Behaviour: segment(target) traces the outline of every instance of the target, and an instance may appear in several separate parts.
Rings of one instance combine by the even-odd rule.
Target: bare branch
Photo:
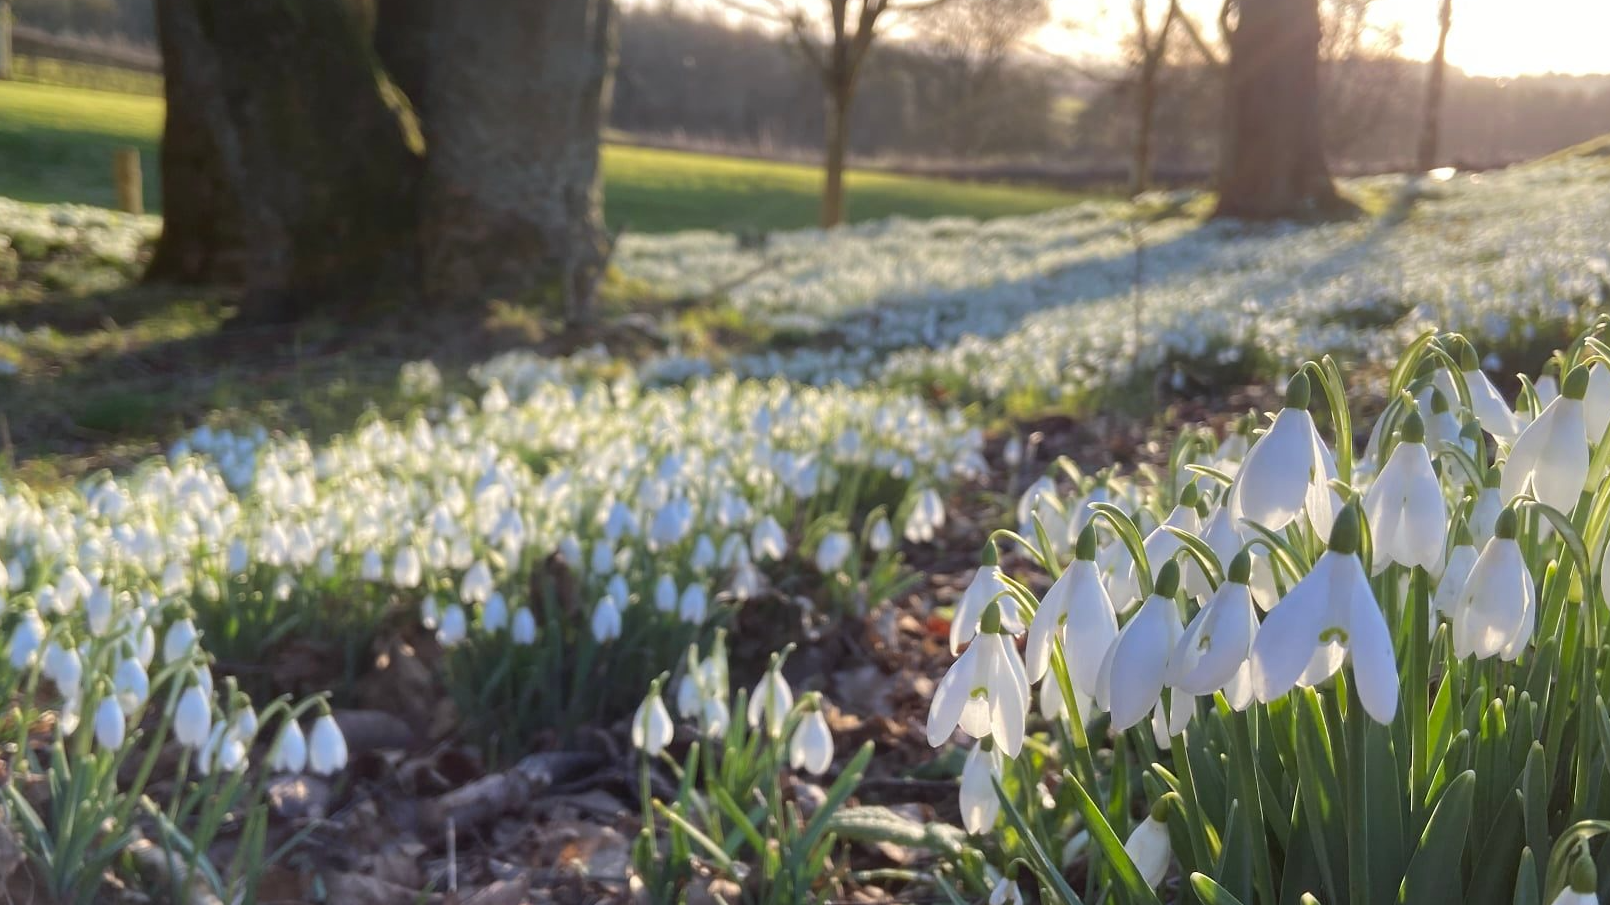
[[[1178,10],[1178,0],[1171,0],[1177,13],[1177,19],[1191,43],[1209,65],[1215,68],[1222,68],[1224,63],[1213,48],[1207,43],[1193,19],[1182,10]]]

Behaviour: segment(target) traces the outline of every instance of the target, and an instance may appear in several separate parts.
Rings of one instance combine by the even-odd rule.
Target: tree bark
[[[168,117],[162,156],[164,229],[148,279],[190,282],[245,282],[245,316],[257,320],[282,320],[406,294],[411,288],[419,163],[381,92],[374,57],[349,8],[322,0],[158,0],[157,11],[166,72]]]
[[[1137,0],[1134,6],[1137,28],[1137,34],[1142,56],[1137,88],[1138,95],[1136,131],[1131,168],[1130,196],[1137,196],[1150,189],[1155,108],[1158,95],[1157,79],[1166,53],[1169,34],[1179,13],[1176,0],[1171,0],[1164,20],[1154,40],[1146,24],[1146,5],[1144,0]]]
[[[1442,0],[1439,13],[1439,34],[1436,49],[1429,63],[1427,90],[1417,157],[1417,169],[1423,173],[1435,167],[1440,137],[1441,110],[1445,78],[1445,55],[1447,38],[1451,28],[1452,0]]]
[[[1321,34],[1317,0],[1234,0],[1235,25],[1227,28],[1230,56],[1228,66],[1216,216],[1262,219],[1330,214],[1347,208],[1335,190],[1324,155],[1319,105],[1318,53]]]
[[[570,323],[590,320],[596,288],[611,249],[601,212],[600,135],[606,116],[616,52],[614,0],[458,0],[436,4],[431,31],[430,68],[421,106],[427,157],[421,242],[426,293],[444,304],[473,303],[496,297],[525,302],[560,300]]]
[[[842,224],[845,218],[844,185],[849,129],[849,109],[853,95],[849,90],[834,89],[827,92],[824,168],[824,186],[821,204],[820,225],[825,229]]]

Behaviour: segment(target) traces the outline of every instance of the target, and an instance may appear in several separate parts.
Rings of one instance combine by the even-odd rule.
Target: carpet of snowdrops
[[[596,352],[561,361],[508,352],[471,369],[475,397],[451,394],[431,361],[404,366],[397,380],[419,411],[401,422],[372,417],[317,447],[283,424],[236,431],[202,425],[153,460],[58,491],[0,483],[0,598],[4,598],[5,809],[31,881],[58,902],[95,902],[135,876],[183,901],[255,901],[268,870],[298,848],[270,794],[286,776],[328,777],[350,796],[344,689],[281,688],[256,668],[296,639],[319,639],[338,676],[357,680],[400,621],[440,646],[435,677],[454,703],[446,736],[476,748],[490,779],[531,775],[532,751],[592,726],[623,730],[638,817],[625,876],[596,878],[595,893],[655,901],[800,901],[909,892],[950,901],[1298,903],[1598,901],[1610,822],[1610,683],[1603,548],[1610,537],[1610,354],[1601,313],[1610,274],[1610,183],[1601,164],[1578,160],[1414,186],[1414,204],[1367,222],[1258,228],[1159,214],[1189,197],[1086,205],[1027,218],[883,223],[772,236],[758,249],[713,232],[624,238],[617,260],[625,274],[676,297],[723,285],[743,316],[803,339],[785,350],[698,359],[671,350],[599,378]],[[925,735],[936,749],[965,741],[945,819],[855,802],[877,755],[836,745],[830,714],[855,710],[789,673],[784,631],[757,682],[728,663],[738,626],[864,619],[914,587],[910,560],[942,535],[960,489],[1005,485],[985,457],[984,417],[1023,400],[1074,411],[1159,373],[1185,380],[1279,383],[1286,407],[1241,418],[1227,434],[1182,425],[1166,468],[1088,472],[1064,458],[1006,508],[948,622],[949,667],[932,687]],[[155,219],[0,202],[0,263],[71,244],[117,267],[159,228]],[[454,850],[425,881],[455,886],[465,846],[451,831],[422,845]],[[1352,399],[1367,395],[1386,410],[1354,431]],[[1027,451],[1011,438],[996,462],[1016,469]],[[21,333],[0,324],[0,362]],[[1373,179],[1354,189],[1396,193],[1399,183]]]

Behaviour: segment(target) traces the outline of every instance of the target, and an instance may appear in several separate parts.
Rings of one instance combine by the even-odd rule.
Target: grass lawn
[[[0,82],[0,195],[35,202],[71,202],[110,206],[114,203],[111,175],[111,149],[125,144],[140,148],[149,210],[160,212],[157,160],[164,106],[160,98],[54,85]],[[606,220],[635,232],[660,232],[697,228],[737,231],[808,227],[816,223],[820,175],[814,167],[729,157],[609,145],[604,152]],[[977,184],[856,171],[848,176],[848,209],[852,221],[899,215],[919,217],[963,215],[983,218],[1034,212],[1074,202],[1078,195],[1040,188]]]

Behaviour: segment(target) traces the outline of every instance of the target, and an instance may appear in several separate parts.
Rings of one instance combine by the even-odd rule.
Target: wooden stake
[[[131,214],[143,214],[143,189],[139,150],[133,147],[119,147],[114,151],[113,166],[113,175],[118,209]]]

